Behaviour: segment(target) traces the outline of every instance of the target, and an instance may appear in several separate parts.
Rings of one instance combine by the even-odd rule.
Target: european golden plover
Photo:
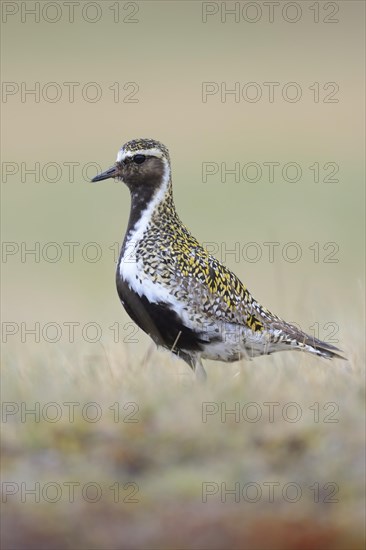
[[[131,193],[131,212],[117,267],[116,280],[119,297],[127,312],[140,328],[148,334],[157,345],[165,347],[186,361],[199,377],[205,377],[205,372],[201,360],[207,359],[231,362],[284,350],[306,351],[324,358],[342,357],[336,347],[310,336],[273,314],[257,302],[235,274],[207,252],[191,234],[178,217],[173,199],[170,159],[168,149],[160,142],[150,139],[138,139],[127,142],[119,151],[115,165],[91,180],[95,182],[110,178],[116,178],[126,184]]]

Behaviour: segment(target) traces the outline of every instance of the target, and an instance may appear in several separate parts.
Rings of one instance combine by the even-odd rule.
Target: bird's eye
[[[145,155],[141,154],[136,154],[135,156],[134,154],[133,161],[137,164],[141,164],[145,161],[146,157]]]

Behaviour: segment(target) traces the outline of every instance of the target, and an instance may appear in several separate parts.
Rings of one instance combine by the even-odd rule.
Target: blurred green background
[[[154,137],[168,146],[171,154],[175,200],[180,217],[198,239],[220,250],[215,254],[234,270],[261,303],[283,318],[300,324],[307,333],[318,322],[320,338],[326,339],[335,326],[337,343],[354,361],[350,368],[362,369],[364,318],[365,185],[364,180],[364,3],[355,1],[323,2],[278,2],[271,23],[267,3],[227,2],[77,2],[72,23],[69,8],[59,1],[57,10],[50,2],[3,2],[2,47],[2,233],[3,243],[2,286],[2,320],[17,327],[16,334],[3,337],[3,357],[7,367],[4,399],[67,400],[72,395],[95,400],[108,384],[108,391],[132,388],[157,414],[162,440],[146,442],[146,456],[155,445],[165,453],[164,419],[176,404],[175,422],[185,417],[186,395],[173,404],[166,401],[164,385],[150,388],[155,366],[145,359],[151,341],[139,331],[131,343],[129,320],[119,302],[114,283],[115,255],[127,224],[130,201],[128,190],[119,182],[88,183],[98,170],[91,162],[104,169],[113,164],[121,144],[136,137]],[[309,360],[310,370],[296,357],[291,364],[294,371],[302,364],[300,380],[290,378],[289,387],[282,383],[290,371],[280,369],[291,357],[283,357],[274,370],[272,357],[260,359],[260,367],[245,366],[245,383],[240,379],[231,397],[238,400],[252,398],[240,388],[265,386],[273,371],[276,381],[271,397],[289,401],[295,385],[319,399],[330,383],[329,364],[319,367],[316,359]],[[203,182],[203,162],[231,167],[256,162],[264,170],[258,182],[221,180],[220,172]],[[58,436],[49,424],[45,432],[19,433],[18,448],[12,438],[6,467],[12,472],[14,446],[31,458],[37,444],[54,446]],[[58,323],[62,330],[61,338],[55,344],[23,335],[21,324],[30,329],[36,324]],[[253,81],[263,94],[258,102],[219,96],[221,88],[243,87]],[[327,400],[340,400],[344,385],[355,390],[343,398],[350,413],[359,391],[347,377],[334,382],[336,390]],[[263,255],[256,263],[223,252],[255,242]],[[299,182],[284,181],[280,170],[288,162],[298,163],[303,173]],[[81,328],[91,322],[100,324],[103,336],[96,344],[85,341]],[[154,355],[157,370],[187,374],[185,365],[173,361],[165,371],[166,353]],[[75,532],[57,540],[68,547],[91,547],[93,536],[82,534],[76,544]],[[236,372],[234,367],[210,365],[207,370],[217,375],[212,401],[227,373]],[[281,251],[288,242],[297,243],[302,255],[298,262],[284,261]],[[283,99],[283,86],[294,81],[303,94],[297,103]],[[99,261],[87,261],[80,251],[89,243],[97,243],[102,253]],[[202,99],[204,82],[216,83],[219,92]],[[325,473],[333,443],[317,456]],[[22,259],[21,249],[40,246],[39,262],[31,254]],[[189,547],[216,547],[215,537],[192,543]],[[281,163],[271,183],[264,163]],[[333,165],[338,167],[337,182],[323,181]],[[45,244],[50,256],[61,250],[59,261],[46,261],[42,255]],[[179,501],[185,478],[181,476],[171,500]],[[124,377],[125,370],[142,364],[145,369],[139,386],[139,369]],[[273,262],[269,261],[267,242],[278,242]],[[64,323],[78,323],[71,344]],[[273,103],[268,100],[268,82],[277,82]],[[107,381],[105,356],[109,358],[115,378]],[[74,102],[69,102],[67,83],[76,83]],[[102,515],[95,544],[104,544]],[[20,90],[40,88],[39,101]],[[155,538],[156,545],[171,547],[174,539]],[[66,243],[75,243],[75,260],[70,262]],[[37,162],[41,170],[38,183],[29,172]],[[313,163],[320,163],[320,182],[314,182]],[[33,534],[36,548],[51,541]],[[357,403],[352,414],[361,422],[363,410]],[[125,547],[140,547],[131,532]],[[119,343],[114,341],[113,324],[120,323]],[[200,464],[207,464],[208,453],[197,451]],[[40,9],[39,22],[24,9]],[[199,442],[207,427],[193,431]],[[89,381],[83,378],[89,365],[94,374]],[[91,101],[96,88],[102,93],[99,101]],[[75,163],[74,179],[69,177],[69,163]],[[314,101],[315,84],[319,82],[319,101]],[[308,547],[319,547],[316,533]],[[59,101],[51,101],[56,90],[62,92]],[[50,519],[48,534],[58,532]],[[216,442],[224,445],[219,425]],[[116,532],[109,547],[119,546]],[[336,262],[325,261],[334,249]],[[238,8],[237,18],[224,12]],[[314,249],[319,246],[319,261],[314,261]],[[349,467],[346,455],[339,469]],[[302,12],[298,22],[286,22]],[[263,475],[271,479],[271,467]],[[151,494],[164,490],[150,487]],[[271,457],[271,447],[262,456]],[[23,462],[17,474],[22,479]],[[279,547],[284,547],[281,530]],[[353,457],[360,456],[357,445]],[[104,466],[110,459],[102,455]],[[182,534],[182,545],[189,545]]]
[[[91,161],[104,168],[112,164],[122,143],[139,136],[158,138],[169,147],[173,164],[173,179],[177,208],[184,222],[201,241],[223,243],[231,250],[235,243],[259,242],[263,252],[263,259],[255,264],[228,254],[225,262],[237,272],[257,298],[282,316],[294,317],[298,305],[306,304],[308,319],[316,321],[319,300],[328,312],[324,321],[333,321],[340,310],[348,320],[361,300],[359,283],[363,278],[364,242],[364,194],[363,169],[364,135],[363,6],[362,2],[339,2],[336,16],[319,2],[319,23],[313,23],[315,15],[308,2],[301,2],[302,18],[296,23],[287,23],[282,16],[283,2],[274,13],[274,23],[269,23],[268,8],[260,4],[262,16],[257,23],[248,23],[241,14],[239,23],[227,14],[226,24],[221,22],[221,8],[203,24],[201,2],[148,2],[133,4],[120,3],[120,23],[113,23],[112,3],[100,2],[101,19],[93,24],[81,19],[83,2],[75,11],[75,23],[68,23],[69,13],[63,5],[60,21],[52,24],[25,14],[26,23],[20,22],[21,12],[9,17],[3,26],[2,81],[24,83],[30,88],[56,81],[62,90],[61,100],[51,104],[41,97],[38,104],[30,94],[22,104],[20,93],[9,95],[3,106],[3,161],[25,164],[30,170],[37,161],[42,169],[48,162],[56,162],[62,170],[59,182],[44,181],[41,174],[39,184],[28,174],[22,184],[19,172],[3,181],[3,240],[18,243],[58,243],[62,248],[61,261],[36,263],[31,255],[23,265],[18,254],[7,257],[3,269],[5,319],[16,320],[77,320],[80,315],[88,319],[118,320],[122,314],[114,288],[114,257],[108,246],[122,239],[129,216],[129,191],[113,181],[91,186],[83,177],[82,168]],[[220,173],[202,182],[202,162],[226,163],[229,169],[235,163],[259,162],[264,173],[258,183],[236,182],[231,175],[221,184]],[[225,83],[229,90],[237,83],[258,82],[264,94],[257,104],[242,100],[236,103],[230,94],[223,103],[217,93],[202,103],[202,82]],[[283,244],[294,241],[300,244],[303,255],[298,263],[285,262],[279,253],[271,264],[262,243],[271,241]],[[333,242],[339,244],[338,263],[314,263],[310,244]],[[315,182],[310,166],[319,161],[321,180],[330,170],[321,170],[324,163],[333,162],[339,166],[338,183]],[[122,90],[127,82],[138,83],[137,103],[115,103],[111,86],[118,81],[121,101],[132,89]],[[82,259],[80,247],[94,241],[104,247],[102,259],[94,264]],[[284,181],[279,170],[288,162],[296,162],[302,167],[302,178],[297,184]],[[302,99],[295,104],[282,99],[281,90],[287,82],[297,82],[302,91]],[[83,99],[81,89],[89,82],[96,82],[102,91],[102,98],[94,104]],[[323,103],[321,99],[333,89],[321,90],[326,82],[338,83],[337,103]],[[274,183],[269,183],[264,162],[281,162]],[[67,250],[62,242],[81,242],[73,264],[69,264]],[[263,82],[279,82],[273,103],[268,102],[268,89]],[[76,82],[74,103],[69,103],[66,82]],[[314,104],[314,92],[308,89],[315,81],[320,84],[320,101]],[[71,184],[66,163],[76,162],[74,180]],[[91,7],[83,14],[91,19],[100,14]],[[51,6],[45,13],[50,20],[57,16]],[[325,17],[340,20],[336,23],[322,23]],[[256,12],[248,9],[246,17],[254,20]],[[136,23],[123,22],[123,18],[136,19]],[[90,167],[88,174],[92,177],[97,170]],[[49,180],[57,173],[50,167]],[[296,13],[290,10],[287,17],[294,18]]]

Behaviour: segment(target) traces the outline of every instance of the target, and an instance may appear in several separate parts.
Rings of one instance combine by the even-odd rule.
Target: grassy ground
[[[4,363],[2,490],[3,494],[3,548],[66,549],[107,548],[268,549],[359,549],[364,543],[364,359],[356,344],[362,337],[353,334],[353,351],[349,362],[320,360],[304,354],[284,353],[247,363],[228,365],[206,362],[209,379],[205,385],[197,384],[186,365],[151,347],[142,361],[123,348],[118,356],[107,349],[95,357],[78,345],[66,350],[52,345],[41,347],[27,355],[13,354]],[[26,414],[25,408],[37,410],[34,415]]]

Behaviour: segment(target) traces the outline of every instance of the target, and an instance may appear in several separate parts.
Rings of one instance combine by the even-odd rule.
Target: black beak
[[[117,177],[117,167],[115,166],[113,166],[100,174],[94,177],[91,181],[92,182],[97,182],[111,178],[113,178]]]

